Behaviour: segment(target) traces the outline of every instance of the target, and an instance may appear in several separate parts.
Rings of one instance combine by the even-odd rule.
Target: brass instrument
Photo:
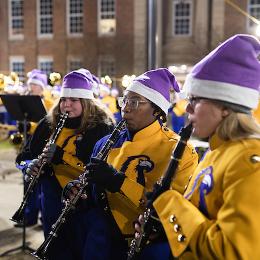
[[[15,125],[1,124],[0,122],[0,141],[6,140],[9,136],[9,132],[12,131],[17,131],[17,127]]]
[[[31,254],[38,259],[48,259],[47,255],[49,246],[50,246],[54,238],[58,237],[58,232],[63,224],[66,222],[67,217],[75,207],[77,202],[81,197],[88,185],[89,185],[88,180],[88,171],[85,171],[85,172],[81,174],[79,178],[80,182],[80,188],[76,196],[71,200],[69,200],[65,201],[65,206],[63,209],[61,214],[57,220],[52,226],[52,228],[48,236],[45,240],[36,251]],[[118,140],[120,132],[126,127],[126,124],[124,120],[121,120],[114,129],[110,137],[99,152],[96,157],[97,158],[101,160],[105,160],[110,150],[116,141]]]
[[[180,139],[177,144],[171,156],[171,159],[165,174],[163,178],[159,180],[155,186],[150,200],[149,201],[143,214],[144,222],[141,226],[141,232],[138,238],[134,238],[131,242],[128,254],[127,260],[139,259],[138,257],[143,248],[146,246],[150,236],[154,229],[153,219],[156,214],[155,210],[152,205],[156,198],[158,198],[162,193],[170,188],[172,181],[176,175],[179,162],[182,156],[188,140],[192,132],[192,124],[189,125],[181,129],[179,135],[180,135]]]
[[[41,165],[38,171],[37,175],[30,176],[30,182],[25,194],[24,195],[23,200],[19,208],[12,217],[11,220],[17,223],[23,223],[24,219],[24,212],[28,199],[30,195],[33,191],[39,179],[41,174],[44,167],[48,162],[43,159],[41,155],[37,158],[41,161]],[[62,114],[56,127],[54,132],[48,141],[45,147],[51,144],[54,144],[58,137],[61,131],[64,126],[65,122],[68,117],[68,113],[63,113],[65,114]]]
[[[56,72],[51,72],[53,73],[50,73],[49,77],[50,83],[52,86],[58,85],[62,84],[61,83],[62,78],[60,73]]]
[[[0,73],[0,92],[3,92],[4,90],[4,88],[6,84],[6,76],[4,74]]]
[[[16,132],[18,133],[14,133],[10,135],[10,143],[16,146],[17,145],[23,144],[22,143],[24,139],[23,136],[20,132]]]

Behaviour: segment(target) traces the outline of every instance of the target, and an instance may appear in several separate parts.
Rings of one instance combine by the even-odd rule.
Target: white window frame
[[[192,28],[193,14],[193,1],[191,0],[172,0],[172,5],[173,3],[172,10],[172,26],[173,24],[172,32],[173,36],[178,37],[184,37],[191,36],[192,34],[193,26]],[[176,6],[177,5],[181,3],[182,2],[191,4],[190,5],[190,16],[186,17],[183,16],[183,18],[188,18],[189,20],[189,33],[183,34],[176,34],[175,30],[176,20],[175,14]]]
[[[37,13],[36,11],[37,17],[37,34],[38,38],[43,39],[41,38],[45,38],[49,39],[53,38],[53,32],[51,33],[41,33],[41,18],[52,18],[52,32],[53,30],[53,3],[54,1],[52,0],[52,14],[46,15],[42,15],[41,17],[40,10],[40,1],[42,0],[37,0]]]
[[[98,28],[98,35],[101,36],[114,36],[116,33],[116,0],[114,0],[114,11],[109,12],[108,10],[105,14],[110,15],[114,15],[115,29],[113,32],[102,32],[101,27],[101,23],[103,19],[101,18],[102,14],[101,7],[102,0],[98,0],[98,20],[97,24]]]
[[[116,74],[116,61],[114,57],[113,56],[109,56],[103,55],[99,57],[98,62],[99,60],[98,65],[98,74],[100,78],[104,76],[107,76],[102,74],[102,66],[101,68],[102,62],[106,62],[114,64],[113,65],[113,73],[104,73],[106,74],[110,77],[113,78]]]
[[[12,15],[12,1],[15,1],[13,0],[9,0],[8,3],[8,14],[9,30],[9,39],[12,40],[23,40],[24,38],[24,33],[17,34],[13,34],[13,30],[12,23],[13,19],[14,19]],[[23,24],[24,22],[24,0],[16,0],[19,1],[23,2],[23,14],[20,18],[20,16],[16,16],[17,20],[19,18],[23,20]],[[24,30],[24,23],[23,25],[23,32]]]
[[[66,18],[67,25],[66,23],[67,31],[67,35],[70,37],[83,37],[84,25],[84,0],[82,0],[83,3],[82,14],[75,14],[71,15],[70,12],[70,1],[72,0],[67,0],[66,3],[66,14],[67,20]],[[73,16],[78,17],[82,17],[82,32],[72,33],[70,29],[71,29],[70,26],[70,18]]]
[[[51,56],[39,56],[38,59],[38,68],[43,71],[47,74],[53,72],[53,68],[54,70],[53,65],[54,65],[53,62],[53,57]],[[42,63],[48,63],[46,62],[51,62],[52,64],[52,71],[47,72],[42,69],[41,64]]]
[[[75,69],[73,68],[71,68],[71,63],[73,62],[77,63],[77,62],[81,64],[79,68],[76,69],[78,69],[82,67],[83,67],[83,60],[81,58],[77,57],[69,57],[67,61],[67,72],[69,72]]]
[[[24,56],[10,56],[9,59],[9,70],[12,71],[16,72],[18,74],[20,81],[24,81],[25,79],[25,60]],[[14,63],[22,63],[23,65],[23,69],[22,73],[18,73],[20,72],[14,70]]]
[[[256,29],[258,25],[254,23],[248,18],[247,19],[247,28],[248,32],[254,35],[255,35],[256,31]],[[254,8],[260,8],[260,2],[257,4],[250,4],[250,1],[252,0],[248,0],[247,5],[247,11],[249,15],[253,16],[250,9],[253,7]],[[257,17],[254,16],[255,18],[259,20],[260,18],[260,13],[259,11],[259,16]],[[253,23],[253,25],[250,24]]]

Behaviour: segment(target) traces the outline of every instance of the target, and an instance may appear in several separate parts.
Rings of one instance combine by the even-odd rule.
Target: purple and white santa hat
[[[28,73],[27,76],[28,76],[27,85],[31,84],[35,84],[41,86],[43,88],[44,88],[48,85],[47,74],[42,71],[37,69],[34,69]]]
[[[131,85],[126,88],[126,91],[131,91],[143,96],[155,104],[163,110],[166,115],[168,114],[168,110],[171,104],[170,101],[170,89],[172,89],[179,93],[179,87],[174,75],[166,68],[159,68],[157,69],[148,71],[141,75],[135,78],[131,84]]]
[[[93,87],[94,81],[92,75],[87,69],[82,68],[77,70],[76,70],[69,73],[64,76],[62,86],[61,93],[60,97],[68,97],[77,98],[90,99],[94,99],[93,91]]]
[[[184,85],[184,88],[188,96],[197,96],[217,100],[228,102],[237,105],[252,109],[257,107],[259,98],[260,82],[260,63],[258,59],[258,56],[260,52],[260,41],[251,35],[239,34],[228,39],[224,42],[195,65],[191,72],[186,78]]]

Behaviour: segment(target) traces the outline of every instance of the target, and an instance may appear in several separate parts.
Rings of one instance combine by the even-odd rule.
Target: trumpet
[[[80,188],[76,196],[71,200],[66,200],[65,202],[65,206],[63,209],[61,214],[57,220],[52,226],[52,228],[49,234],[45,240],[39,247],[36,251],[31,254],[38,259],[44,259],[42,260],[48,259],[47,254],[48,256],[48,250],[52,243],[53,239],[58,237],[58,233],[61,227],[66,221],[67,217],[73,209],[75,209],[77,201],[80,199],[81,195],[82,195],[89,184],[87,174],[88,176],[88,171],[84,171],[79,177],[80,183]],[[114,143],[118,140],[120,132],[126,127],[126,124],[124,120],[121,120],[118,124],[114,129],[111,135],[99,152],[96,157],[101,160],[105,160],[108,154]]]
[[[32,176],[30,176],[30,182],[28,187],[23,197],[23,200],[20,206],[10,220],[15,222],[18,223],[23,223],[24,219],[24,212],[28,199],[30,195],[33,191],[36,185],[37,184],[43,169],[48,162],[43,159],[41,155],[37,158],[41,161],[41,165],[36,175]],[[56,128],[54,132],[48,141],[45,147],[50,146],[48,145],[54,144],[58,137],[61,131],[64,126],[65,122],[68,117],[69,113],[65,113],[60,116],[60,118]]]
[[[152,204],[162,193],[170,188],[172,180],[173,180],[176,174],[180,159],[181,159],[188,140],[192,132],[192,123],[187,126],[182,128],[179,134],[180,138],[173,152],[172,153],[170,162],[166,171],[163,178],[159,180],[156,184],[151,197],[149,201],[143,214],[144,222],[141,226],[141,232],[138,238],[134,238],[131,242],[130,247],[128,253],[127,260],[131,260],[138,259],[139,254],[146,245],[149,240],[149,238],[154,229],[153,222],[154,215],[156,214]]]

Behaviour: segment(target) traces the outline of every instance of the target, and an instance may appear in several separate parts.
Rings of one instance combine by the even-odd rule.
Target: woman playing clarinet
[[[26,175],[33,176],[37,174],[43,163],[45,164],[42,171],[38,184],[41,189],[42,218],[45,238],[50,231],[52,225],[56,220],[60,214],[63,206],[61,199],[62,190],[67,183],[77,178],[84,170],[84,166],[89,162],[93,147],[97,140],[111,132],[113,128],[114,124],[112,117],[101,104],[101,103],[94,98],[92,87],[94,83],[91,73],[85,69],[80,69],[71,72],[64,76],[62,85],[61,96],[58,102],[45,118],[41,120],[30,141],[18,158],[21,162],[31,160],[24,165],[24,171]],[[80,227],[77,227],[77,221],[74,221],[74,230],[78,232],[75,239],[70,239],[70,235],[64,227],[64,232],[60,235],[52,249],[49,259],[77,259],[77,251],[72,243],[81,237],[81,232]],[[57,128],[61,128],[55,142],[49,142]],[[60,116],[65,114],[69,117],[65,119],[63,127],[60,127]]]
[[[187,78],[184,86],[187,92],[189,103],[186,109],[189,114],[189,119],[193,127],[193,135],[202,138],[209,138],[210,150],[199,164],[192,177],[184,196],[175,190],[169,190],[162,194],[153,204],[166,233],[174,257],[180,259],[241,259],[245,260],[254,259],[260,259],[260,247],[256,241],[260,241],[260,188],[260,128],[252,115],[252,109],[256,108],[258,103],[260,80],[260,65],[259,61],[260,43],[257,39],[249,35],[235,35],[224,42],[198,63]]]

